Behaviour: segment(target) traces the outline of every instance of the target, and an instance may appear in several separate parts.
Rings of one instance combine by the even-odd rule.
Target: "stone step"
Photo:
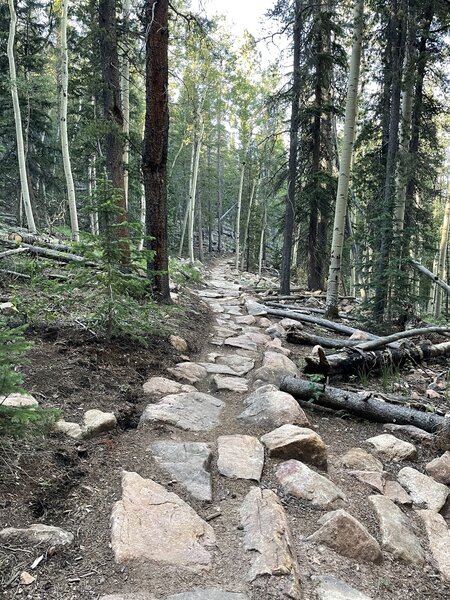
[[[256,437],[245,435],[228,435],[218,437],[218,456],[217,467],[220,474],[233,479],[244,479],[260,481],[261,476],[264,464],[264,451],[263,447]]]

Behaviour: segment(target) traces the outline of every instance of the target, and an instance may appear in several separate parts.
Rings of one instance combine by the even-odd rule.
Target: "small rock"
[[[284,328],[292,327],[295,328],[299,330],[303,329],[303,326],[301,322],[293,319],[288,318],[284,318],[280,321],[280,325]]]
[[[4,315],[5,316],[12,316],[17,314],[18,313],[18,309],[10,302],[3,302],[5,303],[0,303],[0,314]]]
[[[340,460],[346,467],[360,471],[374,471],[383,472],[383,464],[375,457],[361,448],[352,448],[344,454]]]
[[[401,425],[389,423],[384,425],[383,429],[387,431],[394,432],[399,432],[408,435],[413,439],[417,441],[424,442],[431,442],[433,439],[433,434],[432,434],[412,425]]]
[[[5,396],[0,396],[0,405],[5,407],[24,408],[34,408],[39,406],[38,401],[32,396],[28,394],[14,393]]]
[[[348,473],[363,483],[368,485],[381,493],[383,493],[385,485],[385,480],[382,473],[375,471],[363,471],[353,470]]]
[[[246,333],[247,337],[260,346],[264,346],[267,343],[271,341],[271,337],[267,334],[256,331],[257,332],[251,331],[250,332],[248,328]]]
[[[356,330],[349,338],[349,340],[363,341],[367,341],[370,339],[369,338],[368,334],[360,330]]]
[[[83,438],[83,432],[81,427],[79,424],[72,422],[67,422],[63,419],[59,419],[54,425],[53,428],[55,432],[63,433],[69,437],[79,440]]]
[[[186,442],[162,441],[153,443],[149,448],[157,463],[182,485],[196,498],[205,501],[212,501],[211,477],[208,471],[212,455],[211,449],[208,444],[199,442]]]
[[[412,505],[412,500],[411,498],[400,484],[396,481],[386,481],[383,493],[387,498],[391,500],[397,504],[406,505]]]
[[[317,522],[323,526],[307,538],[307,541],[321,543],[328,546],[340,554],[348,557],[369,562],[377,562],[382,559],[382,555],[380,547],[377,541],[372,537],[364,526],[355,518],[343,509],[338,510],[327,513]]]
[[[426,397],[429,399],[437,399],[441,398],[441,394],[440,394],[433,389],[429,388],[426,391]]]
[[[225,312],[228,314],[236,316],[239,316],[243,313],[238,305],[225,305],[224,308]]]
[[[398,481],[409,493],[414,503],[419,505],[423,504],[426,508],[438,512],[442,509],[450,492],[449,488],[442,484],[412,468],[408,467],[404,467],[398,474]]]
[[[164,377],[152,377],[144,383],[143,388],[144,393],[156,399],[159,399],[165,395],[181,393],[182,392],[197,391],[195,387],[193,386],[174,381]]]
[[[265,328],[265,333],[267,334],[273,338],[277,338],[284,339],[286,336],[286,331],[279,323],[275,323],[277,324],[272,325],[266,329]]]
[[[446,485],[450,485],[450,452],[446,451],[442,456],[435,459],[428,463],[425,467],[428,474],[436,481],[442,483]]]
[[[138,593],[134,594],[126,594],[124,595],[120,594],[116,594],[104,596],[101,597],[100,600],[157,600],[153,595],[149,595],[144,593]]]
[[[270,327],[271,323],[271,322],[268,318],[264,317],[260,317],[257,321],[257,325],[262,328],[265,328]]]
[[[215,545],[215,536],[212,527],[201,519],[196,512],[175,494],[167,491],[162,486],[150,479],[144,479],[136,473],[124,472],[122,478],[122,500],[115,503],[111,517],[111,542],[115,560],[119,564],[135,560],[147,560],[162,566],[172,566],[197,573],[211,568],[212,564],[211,550]]]
[[[298,371],[297,366],[287,357],[280,353],[269,351],[265,351],[264,356],[262,367],[261,367],[255,371],[254,376],[255,380],[259,380],[263,382],[279,385],[282,379],[287,376],[298,376]]]
[[[218,359],[219,363],[230,367],[237,375],[241,376],[245,375],[254,368],[255,363],[253,359],[233,355],[231,356],[223,356]]]
[[[170,424],[185,430],[196,431],[208,431],[219,425],[220,415],[224,407],[224,402],[210,395],[197,392],[184,393],[166,396],[159,403],[147,405],[140,419],[139,428],[149,424],[163,423]]]
[[[117,420],[114,414],[105,412],[96,409],[92,409],[85,412],[83,418],[83,424],[82,429],[84,438],[90,438],[113,429],[117,426]]]
[[[377,495],[375,496],[370,496],[369,500],[373,505],[379,521],[382,540],[382,547],[389,552],[396,558],[408,563],[419,565],[423,564],[425,561],[424,553],[418,539],[414,533],[406,516],[393,502],[384,496]]]
[[[440,515],[431,510],[419,510],[417,513],[423,521],[426,529],[432,555],[435,561],[444,581],[450,581],[450,532],[447,526],[445,519]]]
[[[40,545],[48,547],[53,546],[67,546],[71,545],[74,539],[74,535],[66,530],[57,527],[40,524],[34,524],[27,528],[7,528],[0,531],[0,540],[5,543],[20,543],[32,545]]]
[[[175,335],[170,335],[169,337],[169,341],[172,347],[181,352],[187,352],[188,350],[188,345],[186,341],[182,337]]]
[[[283,488],[285,492],[295,497],[307,500],[314,506],[326,509],[335,508],[347,501],[345,494],[327,478],[317,473],[301,462],[294,460],[290,460],[281,464],[276,471],[276,476]]]
[[[267,314],[267,307],[256,302],[251,300],[246,300],[245,302],[245,306],[247,311],[249,315],[258,316],[263,316]]]
[[[264,451],[263,447],[258,440],[254,437],[246,435],[230,435],[218,437],[218,457],[217,466],[219,473],[229,478],[254,480],[259,482],[264,464]]]
[[[177,364],[175,368],[169,368],[168,371],[175,376],[176,379],[180,381],[184,381],[190,384],[194,384],[203,379],[207,376],[207,371],[202,367],[194,363],[190,362],[185,362]]]
[[[248,380],[242,378],[236,377],[228,377],[220,375],[215,375],[213,378],[213,383],[216,390],[227,390],[232,391],[238,393],[244,393],[248,392]]]
[[[292,352],[286,348],[284,348],[283,349],[281,340],[279,338],[275,338],[269,342],[264,346],[267,351],[279,353],[285,356],[289,356]]]
[[[275,386],[267,385],[259,388],[244,400],[245,410],[238,416],[238,420],[244,423],[272,428],[287,424],[293,423],[302,426],[308,426],[309,422],[305,414],[296,401],[291,395],[280,391]]]
[[[30,585],[36,581],[36,578],[25,571],[23,571],[20,575],[20,583],[27,586]]]
[[[327,463],[327,454],[326,447],[321,437],[315,432],[308,428],[303,428],[290,424],[286,424],[262,436],[261,440],[268,449],[269,456],[290,459],[296,459],[326,469]]]
[[[248,598],[245,594],[234,592],[230,592],[217,588],[209,588],[205,589],[199,589],[170,596],[165,600],[248,600]]]
[[[368,596],[351,587],[344,582],[332,576],[312,576],[311,579],[318,584],[315,591],[319,600],[372,600]]]
[[[240,316],[236,317],[235,322],[239,324],[246,325],[252,325],[256,323],[256,318],[252,315],[247,315],[243,316]]]
[[[404,460],[414,460],[417,456],[417,449],[413,444],[401,440],[390,434],[383,434],[367,439],[366,442],[372,445],[382,457],[389,461],[396,462]]]
[[[247,350],[257,352],[257,346],[255,342],[246,335],[241,335],[239,336],[232,337],[225,339],[225,345],[231,346]]]
[[[242,526],[244,530],[244,545],[246,550],[250,552],[252,562],[248,578],[252,581],[260,577],[271,577],[265,581],[266,598],[300,598],[300,585],[298,567],[296,559],[293,540],[285,512],[275,493],[271,490],[255,487],[247,495],[241,507],[240,513]]]
[[[210,307],[213,312],[217,314],[224,313],[224,308],[221,304],[217,303],[210,303]]]

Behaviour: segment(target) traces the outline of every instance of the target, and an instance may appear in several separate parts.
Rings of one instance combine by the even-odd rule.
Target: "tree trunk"
[[[128,212],[129,206],[129,157],[130,145],[129,141],[130,129],[130,63],[129,59],[130,43],[129,29],[130,9],[130,0],[123,0],[123,10],[124,48],[122,56],[121,85],[123,114],[123,128],[124,140],[123,155],[124,177],[124,193],[125,207]]]
[[[285,205],[284,228],[282,257],[280,279],[280,289],[282,294],[290,295],[290,282],[293,236],[295,224],[295,210],[298,152],[298,134],[300,121],[299,108],[301,85],[300,70],[301,48],[302,18],[303,0],[295,0],[295,5],[293,37],[294,44],[293,55],[293,74],[290,128],[289,156],[287,190]]]
[[[237,203],[237,210],[235,228],[235,267],[238,272],[239,270],[240,244],[240,228],[241,212],[243,189],[244,179],[246,160],[247,151],[246,151],[241,167],[240,182]]]
[[[148,277],[151,281],[157,302],[170,304],[168,261],[167,216],[167,183],[166,179],[167,167],[169,120],[168,89],[168,8],[169,4],[168,0],[146,0],[145,5],[146,31],[146,109],[142,167],[146,199],[146,220],[147,248],[152,254],[147,260]]]
[[[245,257],[248,241],[249,233],[249,229],[251,214],[253,203],[256,193],[258,184],[258,180],[255,178],[253,182],[250,196],[247,216],[243,240],[242,251],[241,270],[244,270]],[[248,269],[248,263],[247,266]]]
[[[423,274],[433,281],[437,285],[447,292],[447,295],[450,291],[450,286],[446,282],[442,280],[436,275],[435,275],[425,267],[416,261],[411,259],[411,263],[415,269]]]
[[[449,232],[450,210],[450,184],[448,192],[445,208],[443,221],[441,229],[441,234],[438,259],[437,272],[440,280],[444,280],[446,276],[446,261],[448,244]],[[436,288],[436,297],[434,310],[434,314],[437,319],[440,316],[442,295],[440,289]]]
[[[9,65],[11,91],[14,115],[15,123],[17,150],[22,198],[26,216],[28,229],[31,233],[36,233],[36,229],[30,196],[27,174],[24,146],[21,115],[17,85],[17,79],[14,52],[15,38],[17,18],[14,6],[14,0],[9,0],[10,20],[10,24],[7,50]]]
[[[61,32],[60,36],[61,48],[61,82],[60,105],[60,130],[63,164],[66,183],[72,235],[72,240],[76,242],[80,240],[74,181],[72,171],[69,148],[67,124],[68,84],[68,58],[67,35],[68,9],[68,0],[63,0],[61,23]]]
[[[217,111],[217,153],[216,157],[217,177],[217,222],[218,248],[218,253],[220,254],[222,250],[222,162],[221,158],[222,146],[222,108],[221,99],[219,96]]]
[[[267,224],[267,201],[264,199],[263,218],[261,231],[260,238],[259,248],[258,269],[258,274],[260,278],[262,274],[262,270],[264,254],[265,236]]]
[[[116,10],[116,0],[99,0],[99,17],[100,51],[103,86],[104,117],[107,125],[105,144],[106,165],[108,176],[115,190],[119,197],[117,222],[119,226],[117,230],[117,235],[121,242],[122,262],[125,266],[129,264],[129,252],[127,216],[124,187],[124,173],[123,154],[124,150],[123,137],[124,122],[121,104],[120,91],[120,70],[118,54]]]
[[[192,145],[190,167],[189,184],[188,195],[187,199],[185,212],[182,226],[180,238],[180,242],[178,255],[181,259],[183,252],[184,242],[186,233],[189,216],[190,207],[194,172],[194,168],[196,145],[194,141]]]
[[[341,265],[344,243],[345,222],[347,211],[347,204],[350,173],[355,135],[355,130],[362,43],[364,0],[356,0],[354,11],[354,27],[352,53],[351,57],[345,116],[344,134],[337,193],[330,264],[327,290],[326,313],[328,317],[336,318],[338,314],[338,304],[339,282],[341,274]]]
[[[362,418],[378,422],[389,422],[406,425],[412,425],[429,432],[436,432],[447,423],[445,417],[399,404],[389,403],[382,399],[378,399],[371,394],[357,393],[291,377],[287,377],[282,380],[280,389],[291,394],[298,399],[306,400],[314,404],[340,410],[349,411]]]
[[[202,118],[200,116],[200,126],[196,137],[195,152],[194,171],[193,169],[192,186],[190,192],[188,227],[188,238],[189,258],[192,265],[195,263],[194,248],[194,228],[195,212],[197,189],[199,167],[204,129],[204,123]]]

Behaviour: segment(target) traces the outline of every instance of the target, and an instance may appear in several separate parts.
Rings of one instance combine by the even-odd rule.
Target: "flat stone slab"
[[[149,424],[163,423],[175,426],[185,430],[196,431],[208,431],[219,425],[221,413],[225,405],[223,401],[210,395],[198,392],[189,392],[187,393],[176,394],[167,396],[157,403],[148,405],[140,418],[139,428]]]
[[[168,371],[178,380],[182,382],[186,382],[192,385],[203,379],[207,376],[207,370],[200,366],[195,363],[190,362],[178,363],[175,368],[169,368]]]
[[[287,357],[292,353],[289,349],[283,347],[282,344],[281,339],[277,338],[275,338],[269,342],[265,345],[265,349],[268,351],[272,352],[279,353]]]
[[[317,596],[318,600],[370,600],[372,599],[335,577],[326,575],[327,576],[312,576],[311,578],[317,585],[315,592]]]
[[[241,376],[245,375],[254,368],[256,362],[252,359],[234,355],[232,356],[222,356],[218,358],[218,363],[230,367],[237,375]]]
[[[256,316],[262,316],[267,314],[267,307],[254,301],[250,300],[246,300],[245,302],[245,306],[247,311],[249,315]]]
[[[225,345],[239,348],[250,351],[257,352],[257,344],[251,339],[246,335],[241,335],[239,336],[232,337],[225,339],[224,343]]]
[[[246,325],[254,325],[256,322],[256,318],[252,315],[246,315],[244,316],[240,316],[236,317],[235,322],[239,324]]]
[[[199,572],[210,569],[212,565],[211,551],[215,544],[215,535],[211,526],[201,519],[195,511],[175,494],[170,492],[151,479],[144,479],[136,473],[124,472],[122,478],[122,500],[115,503],[111,518],[111,542],[116,563],[147,560],[159,565],[172,566],[194,572]]]
[[[213,384],[215,389],[219,391],[219,390],[232,391],[238,393],[244,393],[248,392],[249,387],[248,385],[249,383],[247,379],[237,377],[233,377],[221,375],[214,375],[212,379]]]
[[[438,457],[427,464],[425,468],[428,474],[437,482],[442,483],[446,485],[450,485],[450,452],[446,451],[441,457]]]
[[[217,588],[208,588],[206,589],[199,589],[169,596],[165,600],[248,600],[248,596],[242,593],[232,592]]]
[[[395,433],[396,432],[402,433],[408,435],[412,439],[422,442],[430,442],[434,439],[432,434],[417,427],[412,425],[402,425],[398,424],[388,423],[383,426],[384,430]]]
[[[246,496],[240,510],[241,521],[244,531],[244,547],[250,554],[252,563],[249,574],[250,581],[254,581],[258,578],[268,576],[270,577],[266,584],[267,597],[281,598],[285,597],[299,599],[300,593],[299,571],[295,554],[294,544],[285,512],[275,493],[268,489],[262,489],[255,487]]]
[[[149,450],[158,464],[183,486],[196,498],[205,501],[212,501],[211,476],[208,470],[211,461],[212,453],[209,445],[201,442],[186,442],[163,441],[150,444]]]
[[[450,581],[450,533],[445,520],[442,516],[430,510],[421,510],[417,511],[425,526],[432,555],[444,581]]]
[[[17,408],[35,408],[39,406],[38,402],[32,395],[19,393],[12,393],[6,396],[0,394],[0,404],[1,406]]]
[[[304,412],[293,397],[285,392],[282,392],[272,385],[267,385],[259,388],[244,400],[244,405],[246,408],[238,417],[238,421],[251,425],[266,427],[271,429],[285,424],[296,424],[302,426],[308,426],[309,422]]]
[[[143,388],[144,393],[156,399],[159,399],[164,396],[171,394],[175,394],[183,392],[197,391],[194,386],[174,381],[164,377],[152,377],[144,383]]]
[[[224,305],[224,311],[228,314],[238,316],[242,315],[242,311],[239,305]]]
[[[380,493],[384,493],[385,483],[385,479],[382,473],[375,471],[364,471],[352,470],[348,473],[361,482],[368,485]]]
[[[342,555],[359,560],[370,562],[378,562],[383,558],[379,544],[359,521],[343,509],[340,509],[326,514],[317,522],[323,526],[307,538],[307,541],[320,543],[326,545]]]
[[[417,456],[417,448],[412,444],[399,439],[391,434],[382,434],[368,439],[365,441],[372,445],[381,456],[388,461],[397,462],[404,460],[414,460]]]
[[[298,376],[298,371],[297,366],[286,356],[278,352],[266,351],[264,354],[263,363],[261,367],[255,371],[253,379],[268,383],[279,385],[282,379],[287,376]]]
[[[352,448],[344,454],[340,459],[343,464],[349,468],[360,471],[374,471],[383,472],[383,465],[381,461],[368,452],[361,448]]]
[[[321,437],[314,430],[307,428],[303,428],[290,424],[286,424],[262,436],[261,440],[267,448],[269,456],[290,459],[296,459],[326,469],[327,463],[327,454],[326,447]]]
[[[229,366],[225,364],[215,363],[197,363],[201,366],[206,369],[208,374],[218,374],[227,375],[238,376],[238,374],[234,369]]]
[[[369,501],[372,503],[379,521],[382,541],[382,548],[390,553],[396,558],[411,564],[421,565],[425,562],[425,558],[423,550],[417,537],[414,533],[407,517],[397,505],[386,497],[379,495],[369,496]]]
[[[438,512],[442,509],[450,492],[450,488],[442,484],[410,467],[405,467],[397,474],[398,481],[407,491],[416,505],[424,505],[425,508]]]
[[[388,480],[390,481],[386,481],[384,488],[383,493],[387,498],[391,500],[397,504],[404,505],[412,505],[413,502],[412,499],[400,484],[396,481],[392,481]]]
[[[278,466],[275,474],[284,491],[292,496],[306,500],[316,507],[327,509],[337,508],[347,501],[346,495],[333,483],[327,478],[317,473],[306,465],[296,460],[289,460]]]
[[[218,437],[218,458],[217,465],[219,473],[227,477],[235,479],[246,479],[260,481],[261,476],[264,464],[264,449],[260,442],[254,437],[246,435],[230,435]]]
[[[120,594],[116,594],[104,596],[100,597],[100,600],[157,600],[155,596],[144,593],[137,593],[135,594],[126,594],[124,595]]]
[[[70,546],[75,538],[73,534],[61,528],[42,524],[33,524],[27,528],[5,528],[0,531],[0,540],[4,543],[18,543],[30,545],[41,545],[42,547],[55,546]]]

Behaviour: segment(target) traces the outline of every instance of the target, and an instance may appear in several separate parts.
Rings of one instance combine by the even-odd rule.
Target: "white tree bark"
[[[17,19],[14,4],[14,0],[9,0],[10,22],[9,34],[7,48],[7,52],[9,63],[11,90],[16,132],[16,138],[20,180],[21,184],[21,194],[26,216],[28,229],[32,233],[36,233],[36,228],[31,203],[26,166],[21,115],[19,100],[18,95],[16,70],[14,54],[15,36]]]
[[[446,280],[446,260],[449,234],[450,214],[450,189],[447,198],[441,230],[441,235],[438,259],[437,274],[440,279],[444,281]],[[442,292],[441,288],[436,286],[436,293],[434,309],[434,313],[435,317],[439,317],[441,312]]]
[[[327,290],[326,311],[329,316],[338,315],[338,302],[339,282],[341,274],[341,266],[344,238],[350,171],[354,142],[359,78],[361,58],[363,25],[363,18],[364,0],[356,0],[354,11],[354,27],[352,51],[351,57],[345,116],[344,135],[340,165],[333,232],[329,273]]]
[[[189,185],[188,196],[186,206],[181,233],[179,251],[178,255],[181,259],[182,256],[184,243],[189,215],[191,199],[194,170],[195,157],[196,147],[195,140],[192,145],[191,154],[190,168]]]
[[[236,270],[239,270],[240,244],[240,228],[241,212],[242,202],[243,186],[245,170],[245,159],[242,163],[239,189],[237,205],[237,211],[235,229],[235,266]]]
[[[262,270],[264,251],[264,247],[265,235],[267,224],[267,203],[266,199],[264,203],[263,216],[263,220],[260,238],[259,251],[258,274],[260,278],[262,274]]]
[[[195,261],[194,252],[194,224],[196,200],[197,186],[199,166],[202,144],[204,129],[204,123],[202,117],[201,120],[196,142],[195,157],[191,191],[189,207],[188,228],[188,237],[189,259],[191,264],[193,265]]]
[[[121,81],[122,99],[123,121],[124,145],[123,157],[124,169],[124,194],[126,210],[128,210],[129,194],[129,162],[130,146],[129,142],[130,124],[130,64],[128,52],[129,52],[129,28],[130,6],[130,0],[123,0],[123,25],[125,33],[125,46],[122,57],[122,66]]]
[[[258,183],[259,183],[256,177],[253,182],[252,188],[249,201],[249,204],[244,233],[242,252],[241,266],[241,270],[244,270],[245,258],[249,234],[249,228],[252,208],[253,206],[253,202],[257,192]]]
[[[60,130],[63,164],[65,176],[70,217],[72,236],[72,241],[79,242],[79,231],[75,192],[70,156],[67,126],[68,83],[68,59],[67,36],[68,6],[68,0],[63,0],[61,20],[61,82],[60,105]]]

